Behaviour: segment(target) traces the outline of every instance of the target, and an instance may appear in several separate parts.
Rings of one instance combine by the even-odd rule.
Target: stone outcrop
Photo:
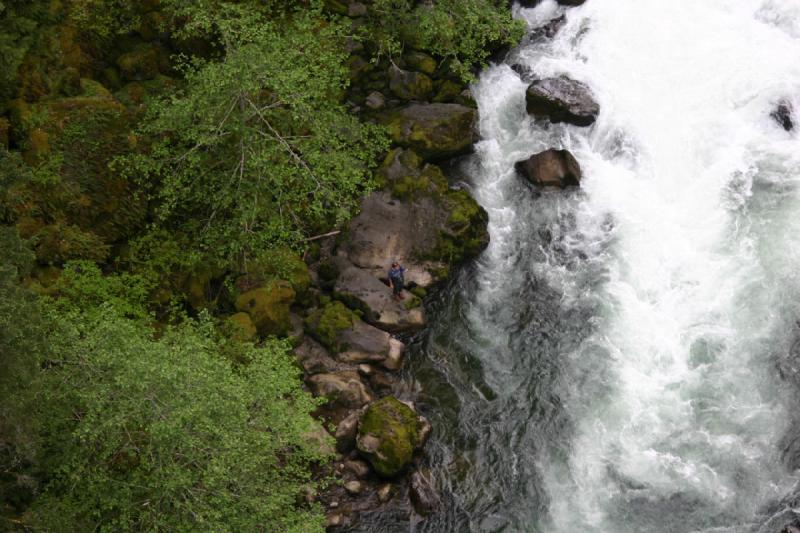
[[[532,183],[539,186],[564,188],[574,186],[579,186],[582,174],[579,164],[572,154],[566,150],[558,150],[550,149],[532,156],[526,160],[517,162],[515,166],[516,170]]]
[[[425,158],[431,161],[445,159],[471,152],[473,143],[478,139],[475,125],[477,114],[476,110],[462,105],[450,103],[432,103],[430,104],[412,104],[384,114],[380,121],[388,128],[391,138],[397,145],[413,149]]]
[[[415,509],[420,515],[425,516],[431,513],[439,504],[439,496],[436,490],[431,471],[427,468],[420,468],[411,474],[409,486],[411,500]]]
[[[410,407],[390,395],[369,405],[360,421],[357,440],[357,449],[372,465],[376,472],[383,477],[393,477],[403,471],[411,462],[414,452],[420,445],[419,435],[420,423],[418,416]]]
[[[405,345],[387,333],[369,325],[360,320],[354,322],[353,327],[343,330],[339,334],[339,340],[342,350],[337,356],[338,360],[345,363],[357,364],[362,363],[378,363],[392,370],[396,370],[400,368]]]
[[[433,88],[433,83],[430,77],[424,73],[420,72],[402,70],[396,67],[391,67],[389,73],[389,87],[393,94],[400,99],[409,101],[413,100],[417,101],[424,100],[432,96]]]
[[[599,107],[588,87],[583,83],[564,77],[558,77],[533,81],[526,91],[526,108],[529,113],[537,118],[548,119],[554,123],[564,122],[580,126],[587,126],[594,123],[599,113]]]

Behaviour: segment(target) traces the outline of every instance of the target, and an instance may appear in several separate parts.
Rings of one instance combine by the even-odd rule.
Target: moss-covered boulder
[[[248,263],[246,276],[248,283],[263,283],[271,280],[280,279],[288,281],[298,295],[303,295],[309,288],[312,282],[308,266],[297,253],[288,248],[275,248],[252,260]]]
[[[333,351],[338,351],[344,348],[339,339],[340,333],[351,328],[357,319],[356,315],[342,303],[338,301],[333,301],[311,312],[304,322],[307,331],[316,339],[326,347]]]
[[[393,396],[387,396],[369,405],[360,420],[357,441],[357,449],[372,465],[376,472],[383,477],[392,477],[402,472],[412,462],[413,454],[419,443],[420,424],[416,412]]]
[[[412,104],[382,115],[381,121],[388,129],[392,140],[401,147],[412,148],[427,160],[440,160],[470,152],[477,137],[476,127],[477,111],[458,104],[434,103],[432,104]]]
[[[244,312],[239,312],[227,318],[230,333],[233,338],[243,341],[249,341],[254,339],[257,333],[257,330],[249,315]]]
[[[410,68],[410,69],[424,73],[430,76],[433,75],[436,70],[438,65],[436,60],[429,55],[419,51],[411,51],[401,56],[406,67]]]
[[[235,303],[237,311],[245,312],[249,315],[259,334],[263,336],[273,335],[280,336],[285,336],[291,327],[290,316],[290,307],[295,298],[295,292],[289,283],[283,280],[270,281],[266,286],[247,291],[237,298]]]
[[[389,88],[396,97],[408,101],[421,101],[431,96],[433,89],[433,82],[430,77],[421,72],[408,71],[392,66],[389,71]]]

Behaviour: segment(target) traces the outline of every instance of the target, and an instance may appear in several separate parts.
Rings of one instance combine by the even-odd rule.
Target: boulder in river
[[[588,87],[582,83],[562,76],[534,81],[528,88],[526,94],[526,110],[532,115],[538,118],[546,118],[555,123],[565,122],[579,126],[587,126],[594,123],[599,113],[599,107]]]
[[[416,511],[421,515],[425,516],[431,513],[439,504],[439,496],[435,488],[432,475],[430,470],[426,468],[421,468],[412,474],[410,478],[409,489],[410,497]]]
[[[357,447],[360,453],[370,462],[377,473],[384,477],[392,477],[403,471],[412,461],[414,450],[418,447],[420,425],[417,414],[408,406],[391,395],[369,404],[359,424]]]
[[[564,188],[572,186],[579,186],[582,174],[579,164],[572,154],[566,150],[550,149],[534,155],[527,159],[516,163],[515,168],[529,181],[536,185],[547,187],[555,187]]]
[[[477,137],[475,125],[478,113],[475,109],[452,103],[433,103],[429,104],[411,104],[383,115],[381,120],[387,127],[393,141],[400,146],[411,148],[428,160],[442,160],[470,152]]]
[[[793,107],[790,101],[782,100],[770,114],[771,117],[787,131],[791,131],[794,129],[793,112]]]

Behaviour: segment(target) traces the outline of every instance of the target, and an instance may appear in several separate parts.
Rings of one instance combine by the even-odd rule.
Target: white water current
[[[471,321],[498,347],[506,340],[491,331],[480,311],[509,298],[510,280],[527,269],[559,293],[564,307],[583,300],[596,303],[597,314],[590,318],[591,333],[579,345],[554,355],[560,359],[559,395],[572,428],[568,446],[541,452],[536,461],[548,509],[536,532],[753,531],[766,507],[789,495],[797,479],[783,452],[799,404],[791,380],[780,375],[798,334],[796,323],[800,310],[800,137],[781,128],[769,115],[781,99],[800,98],[800,0],[588,0],[582,7],[565,9],[548,0],[533,9],[517,9],[534,27],[564,11],[568,19],[554,39],[522,47],[507,61],[528,65],[536,77],[566,75],[589,85],[602,109],[596,124],[588,128],[534,122],[525,112],[525,83],[506,63],[485,70],[474,90],[480,109],[482,134],[472,192],[490,214],[491,244],[477,266],[478,287]],[[521,266],[516,250],[521,226],[535,232],[535,213],[514,208],[508,194],[515,175],[514,162],[551,147],[570,149],[585,172],[580,192],[558,200],[559,192],[544,192],[556,212],[569,214],[570,225],[560,235],[565,254],[579,254],[581,266],[565,266],[549,256]],[[498,359],[482,358],[487,383],[509,389],[522,379],[497,350]],[[591,283],[584,282],[590,264]]]

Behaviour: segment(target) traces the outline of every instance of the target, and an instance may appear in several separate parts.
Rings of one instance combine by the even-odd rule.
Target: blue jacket
[[[406,270],[404,267],[401,266],[397,268],[391,268],[388,272],[388,276],[390,280],[395,281],[403,281],[404,277],[404,274]]]

